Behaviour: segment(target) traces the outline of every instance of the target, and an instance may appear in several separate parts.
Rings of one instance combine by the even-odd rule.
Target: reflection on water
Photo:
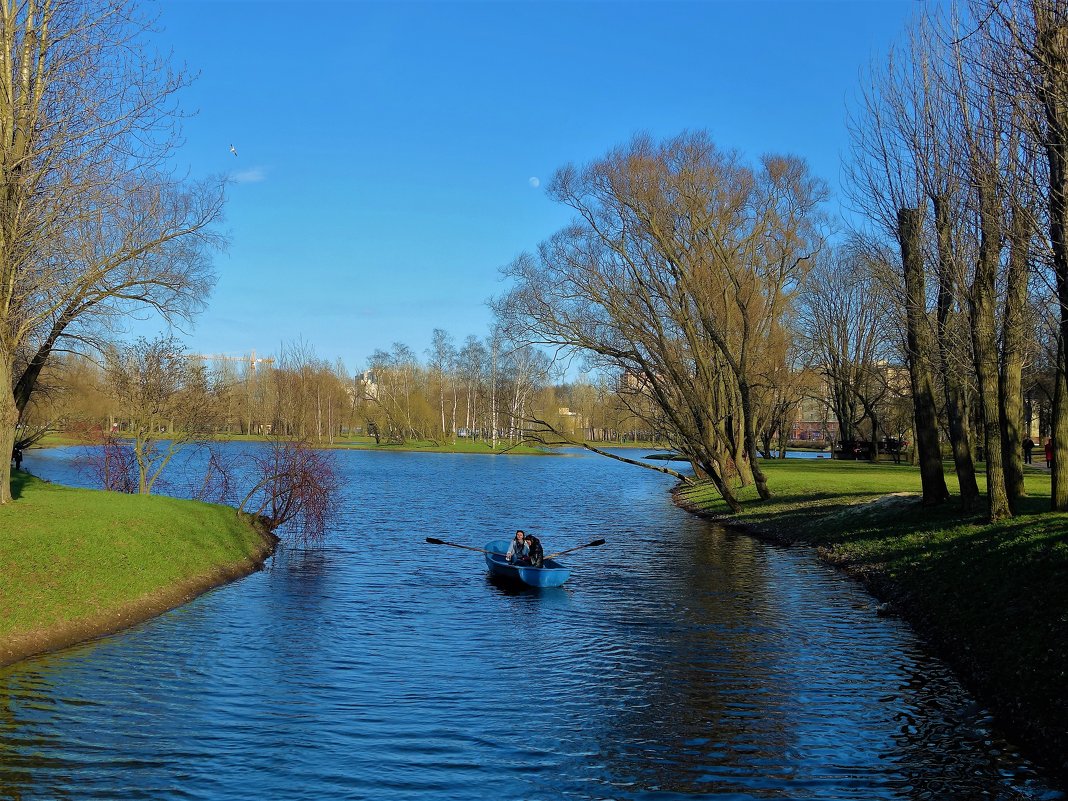
[[[0,798],[572,799],[674,799],[705,795],[750,799],[1000,799],[1061,797],[993,728],[989,718],[899,622],[876,617],[866,594],[801,551],[774,548],[694,520],[669,504],[669,478],[594,457],[547,459],[353,452],[340,454],[348,485],[345,519],[323,549],[282,551],[263,571],[129,632],[0,670]],[[560,589],[520,589],[489,578],[481,555],[424,543],[430,535],[476,546],[519,527],[534,531],[553,551],[604,536],[609,544],[570,555],[573,578]],[[28,457],[31,471],[69,481],[69,452]]]

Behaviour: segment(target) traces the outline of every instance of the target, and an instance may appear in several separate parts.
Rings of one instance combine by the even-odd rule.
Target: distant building
[[[584,430],[584,417],[580,412],[571,411],[569,407],[559,407],[557,413],[561,432],[572,435]]]
[[[791,426],[789,439],[799,441],[831,442],[838,438],[838,423],[830,411],[829,396],[815,397],[810,396],[803,399],[796,412],[796,416]]]
[[[822,370],[817,367],[812,370],[818,377],[814,391],[801,402],[791,427],[790,436],[791,440],[833,442],[839,439],[839,425],[833,411],[830,387]],[[881,419],[879,424],[884,425],[888,422],[887,411],[898,399],[910,397],[911,388],[910,377],[907,367],[881,360],[875,366],[887,390],[880,404]]]
[[[355,383],[360,399],[365,400],[377,400],[379,395],[379,389],[375,374],[373,370],[368,370],[363,372],[360,376],[356,378]]]
[[[627,369],[623,371],[619,378],[618,389],[621,392],[646,392],[648,389],[649,381],[646,375],[642,372]]]

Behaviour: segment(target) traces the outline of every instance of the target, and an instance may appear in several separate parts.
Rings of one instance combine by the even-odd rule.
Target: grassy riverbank
[[[489,442],[463,438],[454,443],[443,443],[430,440],[411,440],[401,443],[391,443],[384,440],[377,444],[373,437],[354,435],[337,437],[331,442],[324,439],[321,443],[314,437],[306,441],[312,448],[369,450],[387,452],[435,452],[448,453],[540,455],[551,453],[549,449],[523,445],[510,445],[506,442],[500,442],[495,450]],[[93,444],[89,440],[72,433],[57,432],[46,435],[35,447],[43,448],[63,446]],[[213,436],[213,441],[230,442],[264,442],[275,441],[271,436],[253,434],[220,433]]]
[[[327,449],[350,449],[389,452],[426,452],[501,455],[550,455],[557,452],[555,448],[526,445],[513,445],[501,440],[495,450],[487,441],[460,437],[456,442],[438,442],[431,440],[411,440],[401,443],[391,443],[384,440],[376,443],[373,437],[358,435],[336,437],[333,442],[309,440],[311,447]],[[53,432],[44,437],[34,446],[41,448],[92,444],[88,439],[73,432]],[[214,436],[214,440],[230,442],[265,442],[272,441],[271,437],[253,434],[219,433]],[[644,442],[608,443],[591,441],[592,446],[602,448],[659,449],[665,447],[662,443]]]
[[[895,613],[901,614],[958,672],[978,697],[991,706],[1013,735],[1063,776],[1068,776],[1068,514],[1049,514],[1050,478],[1043,470],[1028,471],[1025,481],[1029,495],[1015,519],[987,525],[978,513],[964,513],[955,502],[932,510],[918,504],[919,472],[910,466],[846,462],[789,460],[763,463],[775,498],[759,503],[750,491],[743,512],[732,516],[708,486],[677,490],[676,501],[691,511],[752,529],[757,535],[785,542],[817,546],[820,556],[862,580]],[[951,474],[946,476],[952,493],[957,488]]]
[[[271,546],[263,535],[238,519],[233,509],[159,496],[139,496],[69,488],[45,482],[16,471],[11,485],[17,500],[0,508],[0,665],[127,627],[188,601],[205,590],[252,571],[267,555]]]
[[[358,435],[336,437],[332,443],[309,440],[311,447],[402,452],[425,452],[500,455],[551,455],[558,452],[557,446],[539,446],[523,444],[511,444],[506,441],[499,441],[496,450],[486,440],[459,437],[455,442],[439,442],[432,440],[408,440],[402,443],[382,441],[377,443],[373,437]],[[601,442],[590,442],[594,447],[605,448],[653,449],[664,448],[663,444],[648,442],[606,443]],[[269,441],[269,437],[258,435],[232,434],[220,434],[215,437],[222,441]]]

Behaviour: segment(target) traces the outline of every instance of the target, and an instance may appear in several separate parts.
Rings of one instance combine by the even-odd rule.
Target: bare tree
[[[213,281],[205,253],[220,242],[209,227],[219,216],[222,203],[221,185],[193,185],[171,178],[159,169],[177,141],[175,95],[187,79],[173,72],[144,45],[147,27],[130,0],[87,2],[83,0],[28,0],[0,7],[0,231],[0,452],[11,452],[18,419],[51,352],[62,340],[98,341],[97,328],[134,308],[152,308],[166,317],[186,317],[199,307]],[[10,500],[8,460],[0,458],[0,504]],[[16,366],[19,354],[27,355],[23,369]]]
[[[253,484],[239,505],[239,512],[251,515],[262,521],[273,531],[281,528],[295,541],[302,544],[320,542],[339,511],[338,492],[340,485],[334,457],[331,453],[312,449],[305,442],[273,440],[265,450],[255,452],[252,457],[254,475]]]
[[[455,437],[456,419],[456,396],[454,384],[454,365],[458,356],[451,336],[442,329],[434,329],[431,349],[429,350],[430,362],[429,366],[432,374],[437,384],[442,442],[451,434]],[[446,421],[446,394],[451,389],[453,394],[452,419],[451,431]]]
[[[193,444],[208,441],[213,435],[217,419],[218,393],[202,364],[190,358],[180,343],[169,337],[150,341],[142,339],[129,346],[109,348],[105,355],[107,379],[116,396],[125,425],[125,432],[130,438],[137,475],[137,491],[142,494],[150,494],[166,468],[180,451]],[[108,432],[104,458],[112,435]]]
[[[893,351],[890,340],[893,328],[889,321],[891,303],[887,286],[878,273],[872,257],[860,242],[855,241],[821,255],[803,288],[801,298],[808,361],[823,377],[828,390],[841,441],[859,440],[859,426],[866,415],[871,423],[870,436],[874,443],[878,438],[879,428],[877,410],[888,389],[882,375]]]
[[[1015,122],[1033,145],[1033,155],[1044,167],[1035,173],[1037,195],[1044,200],[1044,223],[1048,239],[1044,244],[1049,256],[1056,307],[1057,334],[1052,415],[1050,425],[1054,450],[1051,505],[1054,510],[1068,510],[1068,359],[1068,219],[1068,7],[1060,0],[975,0],[971,4],[974,17],[982,22],[977,29],[992,51],[990,72],[994,89],[1015,108]]]
[[[923,504],[939,505],[949,498],[944,475],[938,425],[937,400],[938,389],[933,377],[939,354],[929,315],[925,262],[924,213],[931,190],[939,185],[925,181],[924,176],[931,136],[922,123],[929,118],[924,90],[927,81],[924,63],[914,65],[894,51],[884,67],[873,69],[870,83],[864,87],[861,108],[849,121],[854,156],[846,165],[850,199],[883,237],[898,244],[904,289],[901,305],[905,314],[905,351],[908,361],[913,398],[915,439],[921,474]]]
[[[972,507],[978,496],[969,441],[969,396],[977,398],[986,466],[988,516],[993,520],[1012,515],[1015,499],[1025,492],[1020,454],[1022,406],[1021,374],[1026,343],[1027,266],[1036,222],[1027,177],[1032,171],[1030,148],[1035,136],[1017,123],[1029,106],[1004,86],[1004,75],[1014,73],[1011,58],[998,57],[989,29],[995,10],[989,8],[979,20],[945,20],[934,13],[922,15],[912,29],[904,59],[890,58],[881,78],[866,95],[867,130],[854,130],[859,156],[854,174],[867,197],[867,209],[885,223],[888,209],[897,206],[901,238],[903,209],[912,203],[920,214],[907,228],[912,235],[929,208],[933,210],[933,236],[917,237],[909,251],[914,262],[906,267],[907,295],[918,311],[909,319],[920,325],[928,317],[924,271],[937,276],[936,345],[948,427],[964,507]],[[909,326],[910,346],[931,339]],[[937,496],[941,494],[932,459],[929,472]],[[935,419],[931,410],[920,410],[917,397],[917,419]]]

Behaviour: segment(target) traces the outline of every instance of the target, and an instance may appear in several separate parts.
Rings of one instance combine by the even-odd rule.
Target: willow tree
[[[187,317],[201,306],[213,280],[207,253],[221,242],[209,229],[221,213],[221,184],[194,184],[172,178],[163,168],[177,141],[179,117],[174,98],[187,80],[154,56],[144,40],[148,25],[127,0],[26,0],[20,3],[0,3],[0,453],[11,453],[17,422],[51,353],[66,343],[99,343],[99,334],[135,309],[154,309],[166,318]],[[0,503],[11,500],[9,460],[0,457]]]
[[[697,476],[710,478],[733,509],[739,506],[733,486],[754,481],[762,498],[771,495],[758,461],[754,390],[782,353],[770,353],[791,316],[795,292],[821,242],[819,206],[825,195],[824,184],[812,176],[802,160],[789,156],[765,156],[756,166],[746,164],[737,153],[719,150],[705,133],[697,132],[658,142],[642,136],[583,167],[567,166],[556,172],[548,194],[577,212],[577,220],[504,269],[515,285],[496,305],[512,336],[586,354],[593,364],[626,377],[651,400],[658,414],[657,426],[690,462]]]

